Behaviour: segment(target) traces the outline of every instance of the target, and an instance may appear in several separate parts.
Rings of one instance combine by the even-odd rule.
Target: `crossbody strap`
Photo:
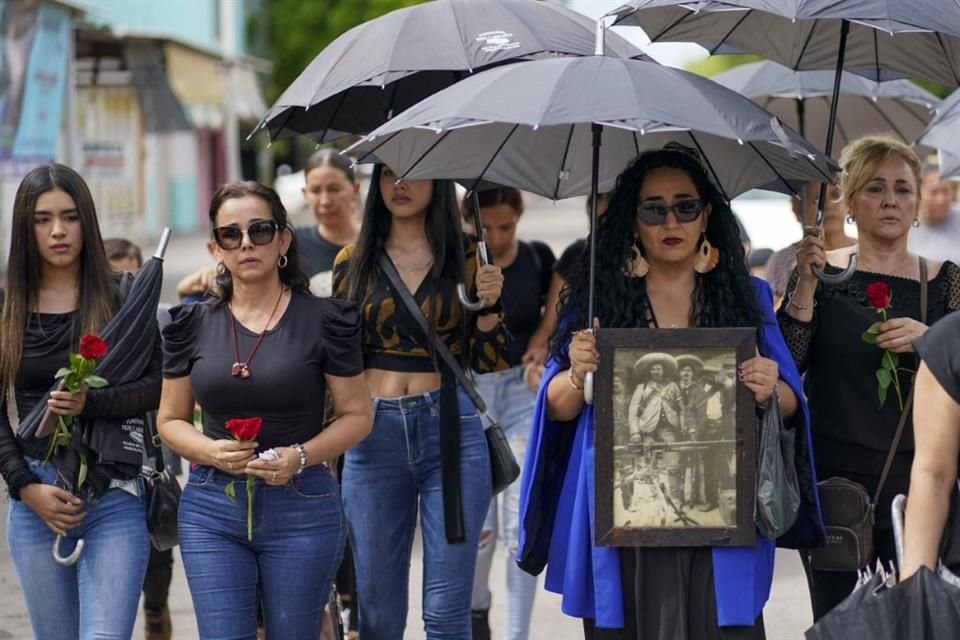
[[[410,293],[389,256],[384,252],[380,256],[378,261],[382,271],[386,276],[394,293],[400,300],[420,327],[428,341],[432,337],[433,348],[456,377],[459,383],[464,389],[478,410],[482,414],[491,422],[496,422],[488,413],[486,404],[473,383],[438,334],[430,331],[426,318]]]
[[[906,422],[912,409],[914,393],[914,387],[912,386],[906,400],[890,449],[886,458],[876,490],[874,494],[872,504],[876,505],[889,473],[903,434]],[[920,256],[919,261],[920,293],[920,322],[926,325],[927,317],[928,295],[927,264],[924,258]]]

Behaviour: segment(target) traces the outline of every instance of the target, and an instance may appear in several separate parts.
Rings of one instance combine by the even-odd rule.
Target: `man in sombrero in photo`
[[[633,365],[634,376],[639,382],[633,393],[628,410],[631,442],[647,444],[677,442],[680,438],[681,423],[680,418],[679,389],[675,381],[678,369],[677,361],[672,355],[656,352],[643,355]],[[678,508],[682,501],[682,490],[680,468],[680,453],[661,450],[655,458],[656,465],[664,479],[670,498]]]

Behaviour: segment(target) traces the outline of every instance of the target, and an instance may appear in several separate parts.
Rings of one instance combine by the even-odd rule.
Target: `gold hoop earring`
[[[718,249],[713,247],[705,235],[704,235],[700,244],[697,257],[694,263],[694,270],[700,274],[705,274],[710,272],[717,266],[720,257],[720,253]]]
[[[630,277],[641,278],[646,276],[649,271],[649,263],[646,261],[639,248],[635,245],[632,250],[632,257],[628,260],[623,272]]]
[[[217,263],[216,268],[216,273],[221,276],[225,275],[228,271],[224,263],[222,261]]]
[[[278,266],[281,270],[287,267],[288,261],[288,259],[286,255],[281,255],[278,259]]]

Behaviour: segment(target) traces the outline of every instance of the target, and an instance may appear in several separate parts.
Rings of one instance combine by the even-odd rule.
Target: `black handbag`
[[[911,387],[881,473],[879,481],[872,499],[863,485],[845,478],[831,477],[818,483],[822,514],[826,532],[826,544],[809,550],[809,561],[812,569],[822,571],[855,571],[868,565],[874,558],[873,530],[875,523],[875,510],[899,446],[907,420],[911,412],[914,393]],[[921,292],[920,301],[920,322],[926,323],[928,298],[927,267],[924,258],[919,258],[919,268]]]
[[[439,355],[468,395],[480,414],[486,418],[488,425],[484,430],[490,459],[492,488],[494,496],[503,491],[519,477],[521,470],[502,429],[494,417],[489,414],[486,404],[473,383],[439,336],[434,332],[430,332],[426,319],[399,275],[394,264],[386,253],[382,253],[378,261],[381,269],[387,277],[393,290],[398,296],[409,312],[415,319],[426,336],[433,336],[434,351]]]
[[[156,413],[146,416],[144,434],[144,455],[143,476],[145,488],[145,502],[147,526],[152,545],[158,551],[165,551],[172,548],[178,544],[178,512],[181,490],[178,480],[165,466],[159,440],[154,427]]]

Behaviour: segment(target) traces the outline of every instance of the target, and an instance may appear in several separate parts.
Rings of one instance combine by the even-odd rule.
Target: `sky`
[[[628,40],[633,44],[661,63],[677,67],[681,67],[690,62],[707,57],[707,51],[698,45],[678,43],[659,43],[651,45],[648,38],[639,27],[617,27],[613,30]],[[565,5],[569,8],[579,12],[591,18],[596,19],[624,4],[627,0],[566,0]]]

